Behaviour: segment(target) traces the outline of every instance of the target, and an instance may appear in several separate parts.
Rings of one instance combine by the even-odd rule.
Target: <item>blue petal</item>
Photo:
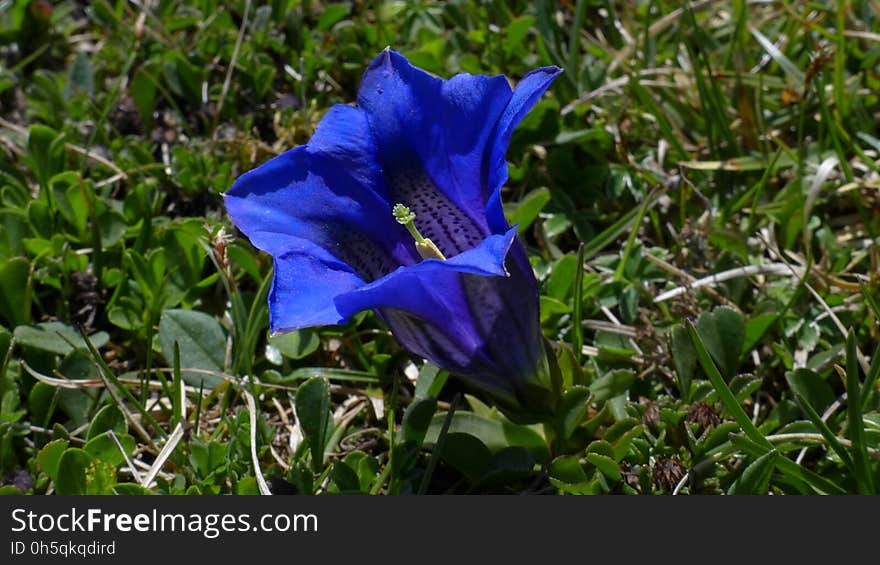
[[[504,375],[506,380],[515,382],[528,380],[534,373],[537,359],[541,357],[542,337],[538,304],[539,298],[536,282],[523,245],[517,238],[510,247],[505,264],[510,275],[505,279],[467,275],[461,276],[462,289],[474,313],[473,319],[483,343],[480,351],[495,364],[492,376]]]
[[[505,261],[508,252],[516,237],[515,228],[504,234],[488,236],[479,246],[445,261],[430,259],[414,265],[400,268],[384,278],[336,297],[337,310],[346,318],[362,310],[377,309],[387,318],[395,312],[404,312],[414,318],[408,325],[425,323],[431,328],[426,332],[404,327],[404,319],[398,316],[400,324],[391,324],[396,337],[409,349],[447,368],[466,369],[470,364],[495,365],[480,352],[486,344],[474,316],[479,316],[479,305],[475,308],[466,295],[461,277],[465,275],[474,275],[478,278],[494,279],[507,276]]]
[[[347,317],[339,312],[333,299],[338,295],[350,292],[366,283],[346,265],[322,249],[306,241],[293,242],[291,248],[276,258],[273,283],[269,296],[270,328],[273,333],[285,332],[313,326],[339,324],[347,321]]]
[[[287,152],[240,177],[225,195],[226,207],[233,220],[255,246],[275,256],[287,252],[295,240],[309,240],[351,266],[364,280],[375,280],[402,264],[408,264],[417,260],[410,238],[403,227],[394,223],[381,171],[375,160],[375,149],[365,117],[359,108],[337,105],[327,113],[310,142]]]
[[[488,178],[488,203],[487,207],[488,221],[492,230],[496,232],[506,228],[507,223],[503,215],[500,197],[500,190],[507,179],[508,169],[505,157],[514,129],[537,102],[553,81],[563,70],[557,67],[543,67],[530,72],[519,81],[493,132],[491,152],[487,156]]]
[[[275,257],[275,277],[270,298],[270,324],[274,332],[316,325],[341,323],[346,319],[336,311],[334,297],[385,275],[398,267],[418,261],[410,236],[393,219],[381,170],[375,160],[375,148],[365,116],[359,108],[337,105],[327,113],[308,144],[294,149],[241,176],[224,196],[227,210],[234,222],[255,246]]]
[[[479,246],[447,260],[428,259],[412,266],[402,267],[385,277],[337,298],[339,310],[349,316],[363,310],[386,307],[402,309],[424,317],[448,320],[448,313],[434,311],[431,306],[422,302],[424,298],[441,303],[448,297],[434,282],[434,277],[439,277],[446,273],[458,274],[464,273],[489,277],[507,276],[505,261],[508,252],[516,236],[516,228],[512,228],[504,234],[488,236]]]
[[[512,94],[505,77],[458,75],[447,81],[436,78],[410,65],[404,57],[388,49],[374,60],[364,75],[358,97],[358,104],[365,110],[377,144],[378,157],[389,187],[391,201],[405,203],[417,215],[416,224],[425,236],[433,240],[448,258],[473,247],[489,233],[485,215],[486,192],[485,155],[496,123],[501,117]]]

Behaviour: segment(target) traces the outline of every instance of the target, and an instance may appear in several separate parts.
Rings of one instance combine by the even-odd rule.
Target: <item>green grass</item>
[[[880,454],[880,290],[880,18],[872,1],[747,3],[725,2],[487,2],[158,2],[149,11],[129,2],[8,2],[0,5],[0,465],[4,492],[55,493],[496,493],[758,494],[877,493]],[[558,420],[543,426],[515,425],[444,372],[405,353],[373,313],[360,314],[350,324],[269,337],[266,302],[272,263],[233,229],[219,198],[239,174],[308,139],[327,107],[355,100],[360,74],[386,44],[406,54],[415,65],[445,77],[462,72],[520,77],[536,66],[559,64],[565,72],[513,135],[505,210],[519,225],[542,289],[542,326],[557,355],[565,389]]]

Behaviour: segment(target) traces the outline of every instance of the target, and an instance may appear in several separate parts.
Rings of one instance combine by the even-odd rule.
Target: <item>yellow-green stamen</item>
[[[405,205],[398,203],[393,208],[392,212],[396,220],[408,230],[414,240],[416,249],[423,259],[436,259],[445,260],[446,258],[435,244],[429,239],[423,237],[415,226],[414,222],[416,215]]]

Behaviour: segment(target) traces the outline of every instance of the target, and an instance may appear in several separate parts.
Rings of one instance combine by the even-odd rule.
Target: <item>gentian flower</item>
[[[275,268],[269,299],[271,332],[285,332],[318,325],[342,324],[359,311],[375,310],[405,349],[424,358],[490,395],[509,416],[520,421],[541,419],[552,410],[558,393],[540,327],[538,289],[524,246],[503,215],[500,193],[508,174],[505,154],[514,128],[562,70],[552,66],[529,72],[513,90],[503,76],[458,75],[444,81],[412,66],[404,56],[387,49],[374,59],[364,74],[355,106],[334,105],[320,122],[311,140],[242,175],[225,194],[226,207],[234,222],[255,246],[273,255]]]

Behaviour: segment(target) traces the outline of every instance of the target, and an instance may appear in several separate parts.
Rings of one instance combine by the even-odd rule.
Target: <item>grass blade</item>
[[[821,434],[830,447],[836,452],[846,466],[853,472],[856,471],[849,453],[840,442],[821,417],[804,397],[797,393],[796,400],[802,410]]]
[[[183,415],[185,403],[185,393],[183,385],[182,374],[180,367],[180,356],[179,343],[175,340],[174,344],[173,361],[172,405],[173,407],[172,426],[184,420]]]
[[[583,260],[587,261],[593,258],[606,247],[615,241],[628,229],[632,226],[637,219],[642,217],[647,209],[655,203],[657,194],[656,192],[649,195],[644,206],[633,208],[617,221],[584,245]]]
[[[712,359],[692,322],[687,319],[686,329],[696,350],[699,361],[703,369],[719,396],[722,403],[746,435],[750,439],[766,451],[773,449],[772,445],[755,426],[743,410],[733,393],[727,385]]]
[[[873,356],[872,362],[862,388],[862,411],[866,410],[869,403],[874,393],[873,389],[880,373],[880,345],[878,345]]]
[[[569,37],[569,46],[567,64],[567,71],[572,74],[575,83],[579,88],[580,84],[580,70],[579,66],[580,58],[580,44],[581,30],[583,25],[586,12],[586,2],[583,0],[578,0],[575,9],[575,14],[573,19]]]
[[[820,494],[846,494],[846,490],[835,483],[807,469],[785,457],[777,457],[776,462],[776,467],[780,472],[808,485]],[[731,442],[738,448],[749,455],[755,457],[759,457],[771,451],[751,441],[745,437],[731,434]]]
[[[573,324],[572,347],[576,362],[580,365],[582,360],[583,338],[582,316],[584,261],[584,251],[585,247],[582,242],[578,247],[577,262],[577,269],[574,282],[573,313]]]
[[[854,330],[850,329],[846,341],[846,370],[847,392],[847,409],[849,438],[852,443],[852,453],[858,490],[862,494],[874,494],[874,488],[865,440],[864,427],[862,420],[861,385],[859,377],[859,368]]]
[[[776,462],[780,455],[777,450],[772,450],[758,457],[748,465],[737,479],[728,490],[728,494],[766,494],[769,489],[770,482]]]
[[[157,433],[164,438],[167,435],[164,430],[150,413],[131,393],[123,384],[112,370],[92,343],[82,327],[80,325],[78,329],[100,374],[113,384],[116,390],[122,393],[125,398],[136,408],[143,418],[153,429]]]
[[[767,53],[783,70],[796,89],[802,90],[805,79],[805,76],[798,66],[787,57],[777,48],[775,44],[754,27],[749,26],[749,31],[760,44]]]
[[[634,224],[635,228],[631,230],[625,246],[622,253],[619,265],[615,272],[614,277],[615,282],[623,280],[624,273],[635,245],[636,239],[639,231],[637,227],[641,224],[644,217],[652,203],[652,199],[650,195],[643,202],[641,206],[639,206],[637,215]]]
[[[419,487],[418,494],[422,495],[426,494],[434,471],[443,451],[447,435],[456,410],[461,398],[461,394],[457,394],[453,399],[448,410],[430,458],[428,465]]]

